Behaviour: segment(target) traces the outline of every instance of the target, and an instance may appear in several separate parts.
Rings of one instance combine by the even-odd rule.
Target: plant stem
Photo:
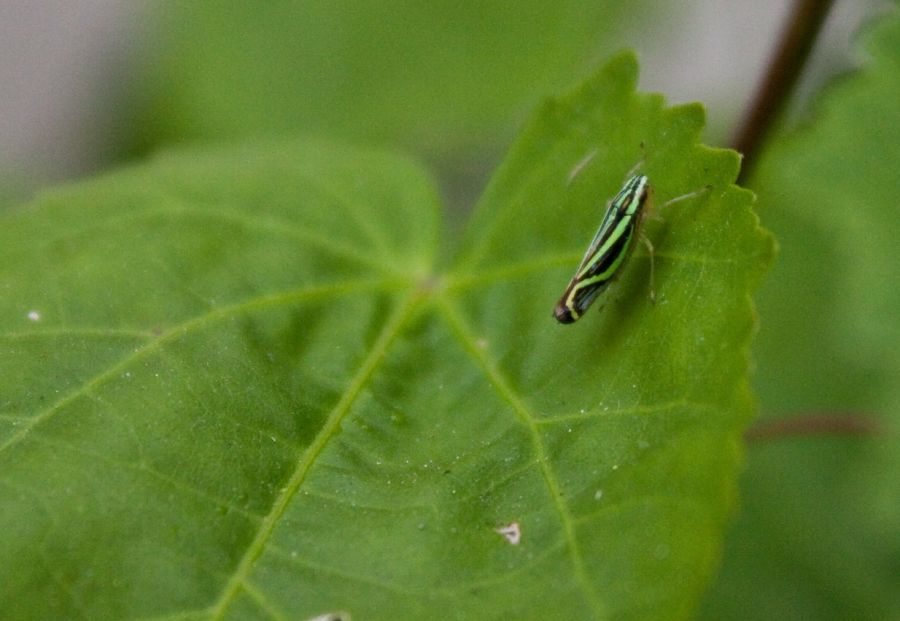
[[[869,436],[881,434],[885,431],[884,426],[877,420],[871,417],[849,413],[816,413],[797,416],[790,418],[769,420],[759,422],[745,432],[744,437],[747,442],[761,442],[792,437],[839,436]]]
[[[784,30],[777,51],[772,59],[756,96],[732,142],[733,147],[744,155],[744,159],[738,182],[743,184],[755,165],[759,151],[773,126],[779,119],[796,85],[817,37],[834,0],[797,0],[792,13]]]

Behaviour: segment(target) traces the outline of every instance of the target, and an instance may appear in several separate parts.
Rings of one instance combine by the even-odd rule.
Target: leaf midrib
[[[527,429],[535,451],[537,461],[563,527],[564,541],[572,563],[574,573],[587,604],[597,618],[602,618],[604,609],[593,588],[582,558],[575,533],[576,523],[563,499],[562,493],[539,432],[537,419],[489,358],[478,347],[469,327],[460,313],[441,291],[416,289],[411,291],[388,318],[370,352],[311,444],[303,452],[293,473],[261,523],[260,527],[222,591],[217,601],[208,608],[210,621],[220,621],[227,612],[231,603],[248,581],[256,560],[263,554],[275,529],[284,513],[306,479],[318,456],[338,431],[344,419],[385,358],[389,348],[402,331],[413,311],[429,299],[433,301],[450,329],[476,365],[500,396],[511,404],[517,416]]]
[[[225,586],[216,603],[211,606],[211,620],[222,619],[232,601],[246,580],[256,560],[261,554],[288,505],[305,480],[315,460],[340,427],[344,418],[383,360],[390,345],[400,333],[409,316],[425,297],[421,290],[412,290],[397,307],[387,321],[365,360],[341,398],[332,410],[322,428],[301,456],[294,471],[273,505]]]

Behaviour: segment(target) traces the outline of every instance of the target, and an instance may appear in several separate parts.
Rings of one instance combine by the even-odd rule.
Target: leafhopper
[[[597,231],[574,275],[554,308],[553,314],[557,321],[566,324],[575,322],[583,315],[598,295],[604,291],[620,272],[633,250],[637,240],[642,239],[647,246],[651,256],[651,294],[652,298],[653,248],[647,238],[641,236],[641,230],[651,192],[648,177],[642,174],[636,174],[631,176],[609,205]]]

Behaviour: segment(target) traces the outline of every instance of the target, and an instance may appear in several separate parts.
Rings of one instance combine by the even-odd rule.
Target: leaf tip
[[[587,100],[594,101],[609,97],[620,98],[636,93],[639,70],[637,58],[634,52],[630,50],[623,50],[613,55],[589,76],[586,80],[564,99],[570,101]]]
[[[631,89],[635,90],[639,73],[639,64],[635,51],[628,49],[619,51],[612,55],[599,71],[600,74],[608,77],[617,78],[623,82],[631,85]]]
[[[736,184],[742,165],[743,155],[736,150],[725,148],[709,148],[709,150],[715,154],[720,165],[723,177],[727,179],[729,183]]]
[[[623,95],[635,93],[638,85],[639,65],[635,52],[631,50],[621,50],[612,56],[602,65],[593,78],[587,82],[592,86],[608,90],[612,87],[619,91]]]
[[[667,113],[673,123],[675,123],[696,134],[698,141],[700,133],[705,126],[706,122],[706,113],[705,106],[699,102],[688,103],[675,105],[668,108]]]

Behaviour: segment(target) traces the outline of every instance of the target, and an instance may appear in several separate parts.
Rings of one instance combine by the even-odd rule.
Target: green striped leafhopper
[[[553,314],[557,321],[566,324],[575,322],[581,317],[599,294],[603,292],[617,276],[633,250],[637,239],[643,239],[651,252],[651,293],[652,289],[652,246],[647,238],[641,238],[641,229],[651,191],[647,175],[637,174],[630,177],[609,205],[598,229],[574,275],[554,308]]]

